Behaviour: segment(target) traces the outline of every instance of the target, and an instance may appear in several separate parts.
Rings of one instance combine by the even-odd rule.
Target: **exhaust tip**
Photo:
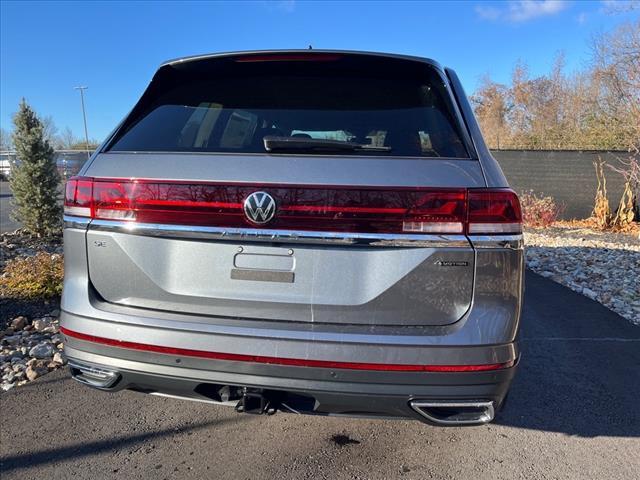
[[[120,376],[118,372],[113,371],[100,367],[69,361],[69,365],[73,379],[83,384],[93,387],[93,388],[104,389],[111,387],[119,380]]]
[[[473,425],[479,425],[491,422],[495,416],[494,401],[426,401],[414,400],[410,402],[411,408],[430,422],[435,424],[448,426]]]

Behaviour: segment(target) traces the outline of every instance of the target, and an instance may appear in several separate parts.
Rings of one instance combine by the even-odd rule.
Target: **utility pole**
[[[88,159],[90,157],[89,148],[89,143],[87,125],[85,108],[84,97],[84,91],[89,87],[85,86],[77,86],[73,88],[80,91],[82,111],[84,124],[85,140],[85,144],[87,156]]]

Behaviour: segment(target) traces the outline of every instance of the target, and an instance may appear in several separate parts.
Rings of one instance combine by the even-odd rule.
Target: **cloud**
[[[511,0],[505,4],[505,7],[481,5],[476,6],[475,10],[477,14],[481,19],[493,21],[504,21],[512,23],[519,23],[528,21],[540,17],[554,15],[560,12],[566,8],[569,4],[564,0]]]
[[[498,20],[502,16],[503,12],[501,9],[495,7],[487,6],[476,6],[475,10],[479,17],[485,20]]]
[[[588,16],[586,12],[582,12],[577,15],[576,20],[579,23],[577,24],[583,25],[585,22],[586,24],[587,18]]]
[[[296,6],[295,4],[295,0],[282,0],[278,1],[272,2],[275,9],[280,10],[287,13],[290,13],[294,11]]]

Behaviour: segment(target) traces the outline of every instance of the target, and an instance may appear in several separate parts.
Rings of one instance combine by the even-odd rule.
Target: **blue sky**
[[[60,130],[68,126],[79,136],[82,132],[82,120],[78,93],[72,89],[76,85],[88,85],[86,102],[90,137],[102,140],[130,109],[143,91],[158,65],[166,59],[208,52],[279,48],[306,48],[310,43],[316,48],[349,49],[392,52],[430,57],[457,70],[469,94],[475,89],[483,75],[488,74],[498,81],[507,82],[514,64],[519,58],[527,62],[533,75],[547,73],[557,52],[565,51],[568,72],[582,68],[589,59],[589,42],[592,37],[640,14],[640,10],[612,13],[621,3],[613,1],[526,0],[497,2],[468,1],[448,2],[313,2],[290,1],[222,2],[15,2],[1,1],[0,10],[0,127],[10,130],[12,114],[22,96],[43,116],[51,115]]]

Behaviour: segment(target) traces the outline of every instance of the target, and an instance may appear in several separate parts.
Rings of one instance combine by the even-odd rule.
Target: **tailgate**
[[[471,306],[474,286],[474,252],[466,237],[468,191],[487,186],[443,69],[434,63],[413,58],[359,53],[304,51],[207,56],[167,63],[159,69],[140,101],[82,175],[67,186],[66,214],[91,216],[87,237],[90,280],[96,292],[108,302],[143,308],[204,315],[302,322],[381,325],[447,325],[459,320]]]
[[[439,182],[436,192],[457,191],[463,178],[468,186],[481,186],[482,177],[476,161],[418,161],[407,159],[384,159],[287,157],[261,159],[262,172],[269,172],[271,163],[298,167],[287,175],[288,184],[238,183],[241,170],[228,168],[229,156],[143,155],[114,154],[95,162],[88,173],[111,179],[97,182],[93,193],[99,196],[115,190],[120,197],[136,197],[128,207],[139,215],[135,221],[115,219],[112,211],[102,213],[106,218],[92,220],[87,236],[90,279],[95,289],[106,301],[136,307],[219,316],[306,322],[387,325],[445,325],[459,320],[469,308],[473,293],[474,252],[463,234],[387,233],[393,222],[406,222],[405,214],[397,213],[403,202],[424,198],[431,190],[418,185]],[[255,191],[270,193],[276,201],[278,213],[266,227],[250,223],[242,207],[245,199]],[[212,183],[197,178],[127,182],[113,177],[124,168],[159,177],[177,162],[181,163],[182,176],[209,175],[203,165],[214,167],[221,181]],[[333,161],[341,167],[332,174],[333,187],[309,184],[310,177],[326,185],[324,176],[314,168],[318,163],[330,166]],[[271,180],[282,173],[274,169],[261,177]],[[185,199],[187,207],[176,207],[177,197]],[[402,189],[384,185],[384,178],[391,185],[403,184]],[[235,164],[254,160],[233,158]],[[416,211],[419,216],[434,212]],[[373,180],[382,185],[371,187]]]

